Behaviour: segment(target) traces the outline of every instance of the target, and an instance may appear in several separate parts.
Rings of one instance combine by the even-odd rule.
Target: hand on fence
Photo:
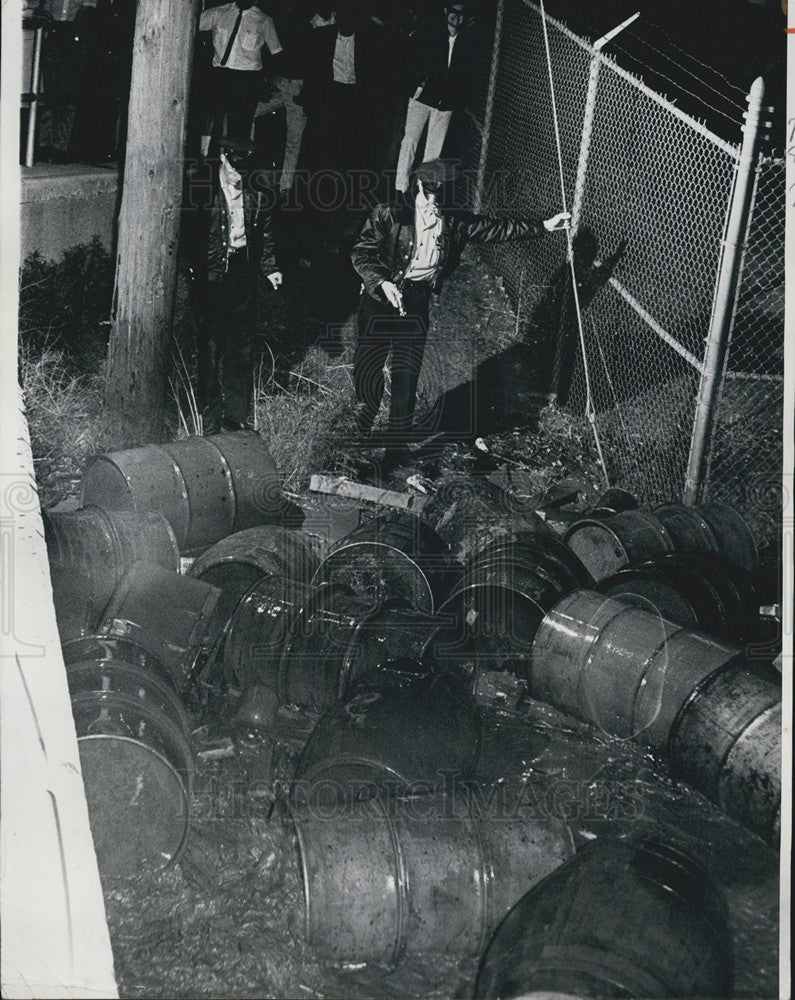
[[[568,224],[571,217],[570,213],[566,212],[561,212],[543,222],[545,229],[550,232],[557,230],[568,228]]]

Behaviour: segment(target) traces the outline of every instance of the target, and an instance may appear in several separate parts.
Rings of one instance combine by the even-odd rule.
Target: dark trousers
[[[409,438],[415,408],[417,387],[428,329],[431,288],[429,283],[406,282],[403,289],[405,316],[399,316],[393,306],[362,292],[357,317],[357,338],[354,359],[353,377],[356,399],[360,403],[359,430],[364,434],[370,430],[380,407],[384,390],[384,365],[391,349],[391,402],[388,426],[390,444],[402,444]]]
[[[254,119],[255,110],[261,94],[262,75],[259,71],[237,70],[221,67],[213,67],[210,74],[207,122],[205,128],[205,134],[212,135],[217,138],[224,134],[228,136],[243,139],[249,139]],[[225,132],[222,132],[224,114],[227,120]]]
[[[256,275],[247,258],[246,247],[231,256],[227,274],[218,281],[207,281],[197,293],[194,302],[197,324],[198,401],[206,425],[211,428],[217,426],[222,416],[231,422],[242,423],[248,418],[252,397],[252,352],[253,330],[256,314]]]

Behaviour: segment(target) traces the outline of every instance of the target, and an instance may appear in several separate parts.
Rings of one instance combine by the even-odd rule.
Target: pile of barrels
[[[468,546],[461,564],[430,525],[402,510],[372,517],[332,544],[288,525],[275,470],[259,437],[246,432],[97,457],[85,472],[82,510],[46,517],[53,582],[97,852],[104,875],[134,872],[142,859],[168,864],[186,844],[194,766],[184,701],[201,684],[237,695],[236,731],[274,739],[280,710],[299,705],[319,718],[295,764],[286,804],[286,828],[296,844],[303,878],[306,937],[331,961],[379,963],[393,968],[416,951],[482,955],[476,996],[727,996],[732,986],[726,909],[706,870],[669,841],[604,838],[577,851],[566,823],[548,813],[493,816],[460,788],[475,777],[482,733],[474,694],[484,672],[509,670],[524,682],[528,694],[617,738],[637,740],[664,758],[673,776],[689,783],[730,816],[776,847],[780,812],[780,680],[770,664],[750,662],[745,650],[758,637],[757,551],[749,528],[737,513],[721,503],[639,510],[627,493],[612,491],[560,536],[537,518]],[[664,939],[649,947],[643,913],[665,911]],[[194,557],[185,575],[177,571],[186,553]]]

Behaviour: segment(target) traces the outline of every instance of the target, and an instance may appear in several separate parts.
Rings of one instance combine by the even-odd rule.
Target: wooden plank
[[[427,497],[414,494],[408,494],[360,483],[354,482],[344,477],[335,477],[313,473],[310,480],[310,490],[326,494],[342,496],[384,506],[419,512],[427,501]]]

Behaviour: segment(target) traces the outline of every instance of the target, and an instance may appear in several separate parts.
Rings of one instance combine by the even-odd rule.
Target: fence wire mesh
[[[562,169],[566,207],[571,211],[579,179],[574,256],[591,392],[612,484],[630,489],[645,503],[682,498],[696,402],[740,146],[717,137],[613,61],[567,29],[547,16],[552,85],[549,79],[541,9],[529,0],[504,0],[501,30],[495,36],[496,77],[490,114],[482,101],[469,119],[473,145],[462,154],[463,164],[473,170],[481,153],[476,135],[485,142],[480,210],[493,213],[550,215],[561,206],[560,174]],[[752,518],[765,505],[769,523],[759,525],[767,537],[781,509],[771,511],[771,482],[780,483],[783,349],[784,170],[782,160],[761,158],[735,316],[733,339],[714,433],[706,495],[731,501]],[[533,377],[563,405],[583,413],[586,384],[564,238],[555,236],[528,243],[489,247],[485,256],[501,276],[518,310],[522,332],[537,348],[538,368]],[[559,128],[560,166],[554,128],[553,91]]]
[[[735,309],[731,339],[711,443],[709,472],[705,490],[710,498],[723,500],[746,510],[760,536],[773,540],[779,535],[781,518],[784,334],[785,159],[761,155],[757,164],[756,181]]]

